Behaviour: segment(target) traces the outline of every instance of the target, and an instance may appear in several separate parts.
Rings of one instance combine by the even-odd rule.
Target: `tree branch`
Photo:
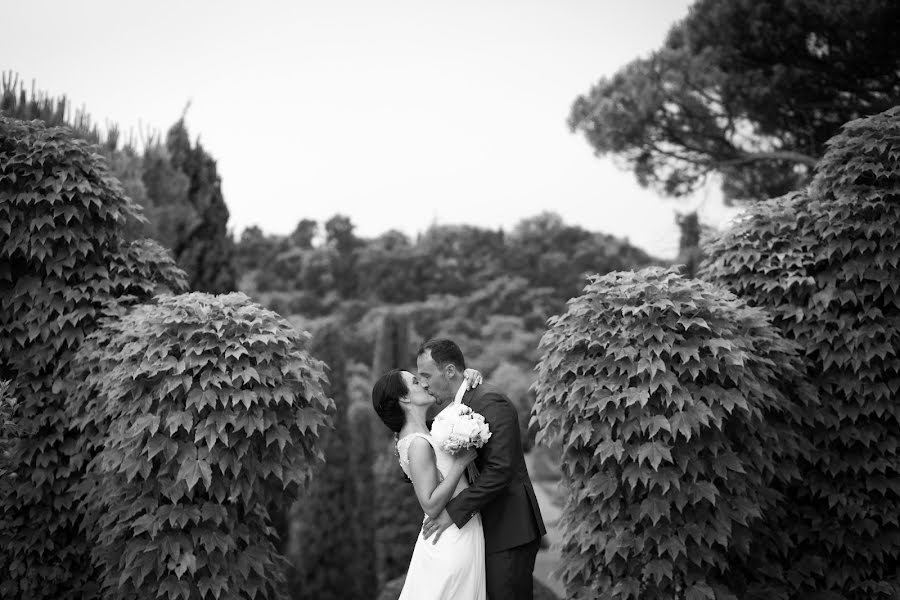
[[[725,166],[738,165],[765,160],[784,160],[801,164],[814,168],[818,161],[816,158],[796,151],[783,150],[746,154],[739,158],[721,161],[716,161],[712,164],[716,166]]]

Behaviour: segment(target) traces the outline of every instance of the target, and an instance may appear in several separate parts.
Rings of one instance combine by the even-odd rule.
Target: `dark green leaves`
[[[785,338],[797,342],[804,355],[808,380],[815,385],[822,404],[812,413],[786,415],[801,442],[811,446],[809,456],[799,465],[804,479],[783,488],[785,513],[774,517],[773,527],[791,537],[794,547],[784,560],[794,588],[806,594],[862,600],[899,597],[900,587],[895,561],[900,551],[900,527],[892,515],[900,514],[900,498],[893,483],[900,480],[900,434],[895,407],[900,376],[900,277],[900,107],[849,123],[829,143],[810,188],[751,207],[737,224],[709,244],[702,275],[741,296],[751,304],[768,309]]]
[[[583,295],[569,302],[568,312],[554,319],[541,344],[536,412],[540,440],[563,445],[563,471],[569,495],[564,514],[563,577],[571,595],[580,597],[669,599],[688,592],[699,598],[719,585],[724,598],[732,584],[725,571],[738,571],[752,554],[746,538],[774,502],[769,488],[775,477],[791,478],[799,448],[780,415],[801,409],[777,388],[781,381],[798,378],[800,362],[795,349],[779,336],[766,313],[749,307],[725,290],[681,277],[673,270],[654,269],[592,277]]]
[[[0,400],[15,396],[16,443],[0,465],[0,596],[28,598],[277,598],[283,593],[284,564],[274,538],[268,506],[289,504],[309,481],[320,456],[318,436],[333,405],[324,392],[324,365],[308,354],[305,337],[277,315],[249,301],[246,296],[166,295],[184,290],[185,276],[153,241],[124,242],[125,218],[140,219],[97,153],[66,131],[0,117],[0,224],[0,294],[0,370],[12,380],[0,389]],[[5,433],[7,412],[0,409],[0,430]]]
[[[271,518],[262,506],[290,504],[310,478],[318,455],[318,427],[328,425],[332,401],[324,395],[324,365],[308,355],[303,337],[275,314],[252,303],[242,294],[217,296],[197,293],[158,297],[156,304],[139,306],[90,335],[77,357],[86,367],[79,423],[104,418],[109,422],[87,474],[100,484],[86,490],[89,512],[99,525],[93,532],[100,545],[94,554],[103,575],[104,585],[117,593],[145,595],[161,584],[171,598],[205,589],[212,597],[235,597],[229,590],[257,590],[255,598],[277,597],[284,573],[272,569],[278,555],[267,523]],[[144,574],[143,556],[155,557],[154,567]],[[123,503],[140,509],[126,514],[119,509]],[[118,556],[122,548],[135,548],[135,554]]]
[[[102,418],[83,427],[73,425],[68,409],[73,409],[74,390],[80,380],[72,374],[80,367],[72,357],[102,318],[116,315],[135,303],[147,301],[158,290],[182,291],[184,276],[155,242],[126,243],[121,234],[127,218],[139,218],[135,207],[94,149],[65,129],[0,117],[0,308],[0,370],[11,377],[11,387],[20,404],[18,420],[28,431],[11,456],[14,472],[4,480],[18,482],[0,490],[0,537],[4,550],[0,555],[0,597],[79,598],[96,577],[89,560],[91,545],[82,529],[84,507],[77,492],[94,451]],[[118,460],[122,477],[133,479],[149,472],[148,458],[134,454]],[[144,423],[130,434],[143,436]],[[123,423],[126,432],[134,423]]]

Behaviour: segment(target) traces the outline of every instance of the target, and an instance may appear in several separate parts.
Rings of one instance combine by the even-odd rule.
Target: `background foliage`
[[[900,385],[900,280],[896,275],[900,257],[900,109],[894,108],[881,114],[848,123],[830,143],[810,188],[751,208],[741,222],[710,244],[702,275],[725,286],[773,314],[776,325],[803,350],[810,380],[815,382],[823,403],[807,435],[816,448],[785,527],[797,541],[797,553],[789,565],[799,590],[839,593],[848,598],[896,597],[900,592],[896,560],[900,549],[900,528],[894,516],[900,508],[900,443],[896,402]]]
[[[419,505],[411,484],[399,467],[395,436],[377,418],[378,422],[373,438],[374,468],[373,510],[374,516],[374,554],[379,590],[389,581],[405,574],[424,518],[424,513]],[[410,350],[409,319],[401,313],[387,312],[381,318],[378,326],[373,364],[372,378],[376,379],[392,368],[411,368],[415,355],[415,349]]]
[[[152,238],[170,251],[181,268],[187,273],[190,289],[215,293],[236,291],[238,275],[235,256],[235,245],[227,226],[229,214],[222,195],[215,161],[198,142],[191,143],[183,116],[170,128],[164,142],[153,132],[140,132],[140,141],[131,133],[124,139],[116,123],[108,124],[105,131],[100,131],[83,108],[73,114],[66,97],[53,98],[32,88],[28,93],[16,75],[10,72],[0,79],[0,114],[23,120],[41,119],[49,126],[67,126],[78,137],[96,145],[95,150],[105,157],[111,174],[119,181],[126,196],[143,210],[144,219],[126,214],[125,235],[128,239]]]
[[[349,600],[368,598],[375,585],[375,568],[371,548],[372,512],[360,510],[371,496],[371,488],[361,497],[362,489],[355,485],[355,479],[372,466],[365,463],[352,463],[354,450],[366,441],[354,439],[349,414],[348,374],[340,324],[330,321],[317,331],[312,343],[315,354],[323,359],[329,368],[328,392],[335,402],[334,428],[323,435],[323,446],[326,465],[318,474],[306,497],[297,506],[295,514],[298,524],[295,565],[291,578],[291,593],[294,598]]]

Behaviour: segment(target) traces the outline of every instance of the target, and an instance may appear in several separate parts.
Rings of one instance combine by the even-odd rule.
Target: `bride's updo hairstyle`
[[[381,377],[375,384],[372,391],[372,399],[374,410],[389,429],[395,433],[399,433],[405,423],[405,416],[398,400],[408,395],[409,390],[402,375],[403,369],[393,369]]]

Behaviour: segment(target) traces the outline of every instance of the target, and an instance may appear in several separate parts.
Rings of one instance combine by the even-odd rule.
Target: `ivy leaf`
[[[665,498],[651,496],[643,500],[640,505],[640,509],[639,513],[641,517],[649,517],[651,521],[655,526],[662,517],[668,517],[670,512],[670,504]]]
[[[672,416],[669,420],[672,434],[680,433],[684,437],[685,441],[690,441],[692,434],[692,430],[698,426],[695,420],[694,420],[690,411],[678,411],[672,415]]]
[[[664,415],[654,415],[647,419],[641,418],[641,427],[646,430],[648,435],[651,437],[655,436],[661,429],[670,432],[671,428],[669,421]]]
[[[201,468],[198,460],[195,456],[186,458],[181,464],[177,474],[177,478],[185,482],[189,491],[197,484],[201,476]]]
[[[696,582],[685,589],[685,600],[716,600],[716,598],[713,590],[709,585],[704,582]]]
[[[696,491],[696,495],[709,501],[711,504],[715,505],[718,494],[719,493],[716,487],[712,482],[706,481],[699,481],[694,483],[694,490]]]
[[[605,440],[599,444],[593,455],[599,457],[600,463],[604,462],[607,458],[614,457],[617,461],[621,459],[624,452],[624,446],[621,440]]]
[[[641,445],[638,450],[638,465],[646,459],[654,470],[657,470],[663,460],[670,462],[672,461],[671,451],[665,443],[658,441],[647,443]]]
[[[673,573],[673,567],[671,562],[663,559],[650,560],[642,570],[642,575],[647,579],[652,578],[657,584],[661,584],[666,579],[671,580]]]

